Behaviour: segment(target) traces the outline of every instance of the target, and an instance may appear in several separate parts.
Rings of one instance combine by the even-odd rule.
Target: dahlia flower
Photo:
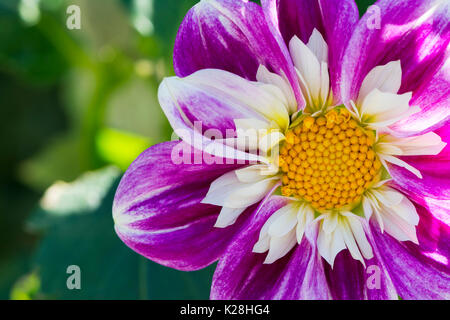
[[[380,25],[374,27],[372,13],[368,12],[360,19],[354,0],[262,0],[260,5],[242,0],[211,0],[199,2],[188,12],[178,32],[174,52],[175,77],[165,78],[159,89],[159,103],[180,140],[163,143],[146,150],[129,168],[118,187],[113,209],[116,232],[126,245],[147,258],[168,267],[188,271],[200,269],[218,260],[211,291],[211,299],[398,299],[448,299],[450,295],[449,241],[450,175],[449,159],[450,77],[450,3],[445,0],[381,0],[376,3],[380,15]]]

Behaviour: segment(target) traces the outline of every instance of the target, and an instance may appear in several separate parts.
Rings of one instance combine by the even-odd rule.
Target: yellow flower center
[[[344,108],[339,111],[332,110],[325,115],[317,118],[309,117],[305,118],[299,125],[287,132],[286,141],[280,151],[280,165],[283,174],[281,192],[284,196],[300,198],[310,203],[315,209],[322,211],[341,208],[347,206],[354,206],[360,202],[360,197],[366,189],[379,180],[381,164],[373,149],[375,138],[373,132],[364,130],[350,115]]]

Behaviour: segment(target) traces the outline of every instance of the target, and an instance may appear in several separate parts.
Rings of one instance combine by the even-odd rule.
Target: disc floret
[[[280,163],[282,174],[282,182],[281,193],[285,196],[298,198],[309,202],[316,210],[321,211],[340,209],[347,206],[354,206],[359,203],[364,192],[379,179],[382,165],[373,148],[375,141],[375,136],[373,132],[364,129],[344,108],[340,110],[332,110],[325,114],[317,117],[308,116],[304,118],[302,122],[286,133],[286,140],[280,152]]]

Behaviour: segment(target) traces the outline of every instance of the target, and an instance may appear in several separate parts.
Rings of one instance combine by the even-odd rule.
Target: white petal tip
[[[214,226],[216,228],[225,228],[229,226],[229,224],[227,225],[221,222],[216,222]]]
[[[264,244],[263,240],[259,240],[254,246],[252,250],[253,253],[263,253],[267,251],[268,250],[268,246]]]

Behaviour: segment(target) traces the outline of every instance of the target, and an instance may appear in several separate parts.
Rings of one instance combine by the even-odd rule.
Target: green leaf
[[[34,258],[34,268],[38,273],[41,283],[40,294],[48,298],[61,299],[208,299],[211,279],[214,267],[195,272],[182,272],[161,266],[140,256],[123,244],[114,231],[111,209],[115,191],[119,180],[119,171],[110,167],[83,176],[73,183],[50,188],[41,202],[41,208],[35,212],[29,224],[31,230],[43,232],[44,236]],[[81,271],[81,290],[69,290],[66,285],[67,278],[71,275],[65,272],[70,265],[78,265]]]
[[[79,163],[81,162],[79,150],[79,142],[77,136],[72,134],[70,135],[62,135],[56,138],[51,139],[49,143],[44,148],[27,160],[20,163],[18,172],[20,180],[28,186],[38,191],[43,192],[57,180],[70,180],[74,179],[82,173],[82,169]]]
[[[96,139],[98,152],[103,159],[109,163],[116,165],[124,171],[128,168],[131,163],[146,149],[151,146],[149,139],[135,134],[109,128],[102,128]]]
[[[360,15],[362,15],[366,12],[367,8],[375,3],[375,0],[356,0],[356,4],[357,4],[359,9]]]
[[[31,300],[37,296],[40,289],[40,280],[35,271],[31,273],[26,275],[19,279],[16,283],[12,289],[11,294],[11,300]]]

